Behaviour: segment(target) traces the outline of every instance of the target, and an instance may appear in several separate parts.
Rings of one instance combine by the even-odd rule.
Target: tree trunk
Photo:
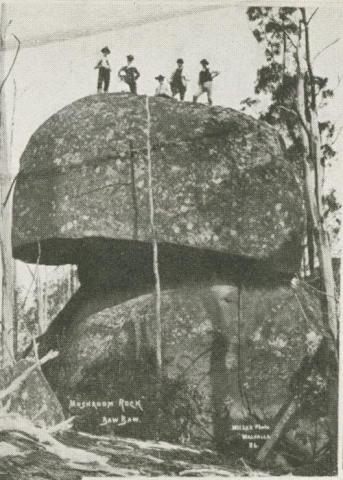
[[[241,321],[241,293],[240,288],[218,286],[202,290],[202,303],[212,324],[213,338],[210,361],[210,374],[212,394],[214,438],[218,449],[227,452],[229,440],[232,435],[232,423],[242,423],[250,416],[250,403],[244,388],[244,359],[240,347],[243,326]],[[227,363],[228,356],[236,356],[237,362],[228,368]],[[238,339],[238,346],[234,341],[234,330]]]
[[[307,240],[308,265],[309,271],[311,276],[313,276],[315,272],[315,247],[314,243],[313,226],[312,218],[310,212],[307,212],[306,218]],[[306,272],[306,265],[305,267],[305,274]]]
[[[1,336],[2,358],[2,366],[14,363],[13,326],[13,317],[14,291],[13,284],[14,280],[12,251],[11,240],[11,225],[12,205],[10,200],[4,205],[5,200],[11,184],[10,169],[9,163],[10,155],[7,134],[7,123],[4,80],[5,78],[5,60],[6,44],[5,40],[7,24],[6,4],[2,3],[1,8],[0,39],[0,84],[3,86],[0,94],[0,203],[0,276],[1,280],[0,297],[0,304],[2,335]]]
[[[147,126],[147,153],[148,175],[148,187],[149,201],[150,221],[153,255],[153,270],[155,282],[155,303],[156,325],[156,374],[159,383],[162,377],[162,335],[161,312],[161,293],[158,254],[158,246],[154,221],[154,203],[152,179],[152,167],[151,144],[151,119],[149,102],[149,98],[147,95],[146,100]]]
[[[281,436],[287,427],[294,414],[295,414],[298,408],[298,402],[293,398],[289,403],[278,422],[268,440],[264,444],[258,453],[256,460],[258,464],[264,464],[268,455],[272,449],[280,439]]]
[[[47,299],[46,270],[46,266],[39,266],[38,269],[36,278],[37,280],[37,301],[38,313],[39,333],[41,336],[46,330],[48,325],[47,312]]]
[[[305,184],[305,195],[307,204],[311,217],[315,242],[319,260],[322,288],[326,294],[324,300],[325,309],[323,319],[331,339],[328,347],[336,361],[337,368],[338,362],[338,314],[336,306],[336,291],[331,254],[330,241],[325,222],[323,199],[323,176],[324,172],[321,165],[321,150],[318,115],[316,103],[313,75],[310,54],[309,35],[305,9],[301,9],[302,18],[299,35],[299,44],[297,52],[297,73],[298,79],[297,102],[298,113],[301,119],[304,150],[303,160]],[[328,389],[328,412],[332,442],[332,447],[333,462],[337,464],[338,381],[337,369],[332,367],[328,376],[329,380]],[[309,105],[305,105],[305,74],[309,76],[311,95]],[[308,108],[309,120],[306,119],[306,108]]]
[[[19,308],[18,289],[16,288],[17,282],[17,267],[15,261],[13,262],[14,282],[13,280],[14,289],[14,293],[13,300],[14,298],[13,309],[13,343],[14,357],[17,362],[20,358],[19,354],[18,331],[19,325],[18,318]]]
[[[311,163],[311,169],[307,172],[312,178],[306,177],[308,201],[312,219],[314,233],[319,259],[320,268],[323,285],[326,296],[326,323],[336,345],[338,334],[337,314],[336,301],[336,292],[332,262],[330,241],[328,231],[325,224],[323,195],[324,173],[321,163],[321,145],[314,79],[311,62],[309,33],[306,15],[306,10],[302,7],[302,23],[304,26],[304,48],[298,49],[298,72],[299,82],[298,95],[303,97],[299,110],[305,122],[304,77],[306,72],[309,78],[311,95],[309,103],[310,120],[307,124],[307,142],[304,143],[306,153],[304,160],[307,164]],[[305,71],[301,67],[301,62],[300,55],[306,59]]]

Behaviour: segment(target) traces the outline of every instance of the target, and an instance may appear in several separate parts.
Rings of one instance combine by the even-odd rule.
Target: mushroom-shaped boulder
[[[36,262],[39,253],[40,263],[51,264],[72,263],[82,265],[95,258],[98,247],[105,240],[112,242],[111,254],[124,257],[127,264],[137,246],[144,252],[150,251],[151,232],[149,218],[147,151],[148,136],[151,147],[152,180],[155,215],[155,232],[158,240],[171,255],[177,256],[181,247],[186,259],[188,250],[194,255],[203,251],[214,252],[227,260],[239,256],[261,260],[271,259],[274,270],[293,273],[298,267],[303,229],[303,211],[301,190],[291,167],[285,158],[284,149],[278,133],[266,123],[228,108],[211,107],[168,99],[127,94],[108,94],[85,97],[67,106],[48,119],[32,136],[22,156],[14,196],[13,244],[15,257],[30,262]]]

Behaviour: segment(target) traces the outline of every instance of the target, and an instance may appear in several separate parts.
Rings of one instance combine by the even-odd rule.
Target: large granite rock
[[[267,124],[231,109],[198,105],[161,98],[150,98],[152,163],[156,229],[158,240],[172,246],[193,247],[219,252],[225,255],[239,255],[260,259],[273,258],[274,268],[291,272],[297,270],[303,227],[302,192],[284,155],[284,149],[278,133]],[[40,250],[40,262],[49,264],[80,263],[81,252],[88,248],[95,254],[99,237],[115,240],[112,248],[120,255],[121,247],[116,246],[116,240],[146,242],[150,240],[147,163],[147,124],[146,97],[127,94],[107,94],[83,98],[65,107],[50,118],[35,132],[22,156],[14,196],[13,244],[15,257],[34,263]]]
[[[44,372],[68,414],[77,415],[78,427],[101,433],[111,431],[128,435],[153,436],[152,426],[159,422],[161,439],[180,440],[177,435],[188,433],[194,441],[214,432],[217,440],[228,435],[230,422],[242,425],[251,412],[254,416],[253,423],[271,422],[287,397],[290,378],[298,368],[312,341],[318,341],[321,334],[313,332],[318,308],[316,300],[309,309],[300,291],[296,292],[291,288],[242,290],[239,308],[237,287],[218,286],[213,289],[196,289],[163,293],[162,300],[164,381],[162,391],[162,412],[159,417],[156,406],[155,335],[155,313],[153,296],[147,295],[111,307],[109,298],[93,300],[89,291],[83,295],[79,292],[78,305],[66,307],[70,322],[59,339],[60,356],[44,368]],[[125,424],[127,417],[138,419],[136,424]],[[122,407],[120,399],[134,404]]]

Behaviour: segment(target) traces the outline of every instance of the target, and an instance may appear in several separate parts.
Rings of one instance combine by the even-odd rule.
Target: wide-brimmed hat
[[[110,54],[111,52],[109,48],[107,47],[109,46],[106,46],[102,48],[101,51],[103,53],[105,53]]]
[[[162,74],[159,75],[154,78],[157,80],[164,80],[165,78],[166,77],[162,75]]]
[[[134,60],[134,56],[130,54],[128,55],[127,56],[127,60],[131,61]]]
[[[202,59],[200,62],[200,64],[205,65],[209,65],[209,61],[208,63],[207,59]]]
[[[183,64],[184,62],[185,61],[181,58],[178,58],[176,62],[178,64]]]

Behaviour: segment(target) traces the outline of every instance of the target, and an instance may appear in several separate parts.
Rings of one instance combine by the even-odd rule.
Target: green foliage
[[[282,66],[279,62],[271,61],[269,64],[260,68],[257,73],[257,82],[255,88],[255,93],[258,94],[262,92],[267,93],[275,93],[276,90],[280,82],[280,76],[282,72]]]
[[[301,126],[297,115],[295,106],[297,78],[296,73],[295,53],[299,31],[299,8],[279,7],[262,8],[258,7],[250,7],[247,11],[248,18],[252,25],[252,32],[257,41],[264,46],[266,63],[258,69],[255,86],[255,92],[257,96],[265,95],[269,98],[268,105],[264,112],[258,112],[259,117],[277,128],[285,140],[289,160],[297,166],[297,173],[301,179],[303,175],[301,163],[303,148],[300,132]],[[311,87],[313,87],[316,100],[319,109],[323,108],[334,95],[334,90],[328,86],[329,80],[326,76],[313,75],[312,80],[314,85],[310,85],[309,73],[305,77],[305,101],[307,110],[312,102],[311,93]],[[330,167],[337,154],[333,148],[335,131],[335,127],[330,121],[322,121],[319,126],[321,135],[321,149],[322,153],[321,162],[323,167]],[[336,221],[337,201],[332,200],[333,195],[332,191],[325,200],[327,208],[326,214],[333,216],[331,224],[335,230],[339,229],[340,222]],[[244,110],[256,107],[259,102],[255,99],[241,102]],[[332,231],[334,237],[336,233]]]
[[[271,10],[271,7],[249,7],[247,10],[247,14],[249,18],[250,21],[255,21],[261,19],[261,17],[266,17]]]

